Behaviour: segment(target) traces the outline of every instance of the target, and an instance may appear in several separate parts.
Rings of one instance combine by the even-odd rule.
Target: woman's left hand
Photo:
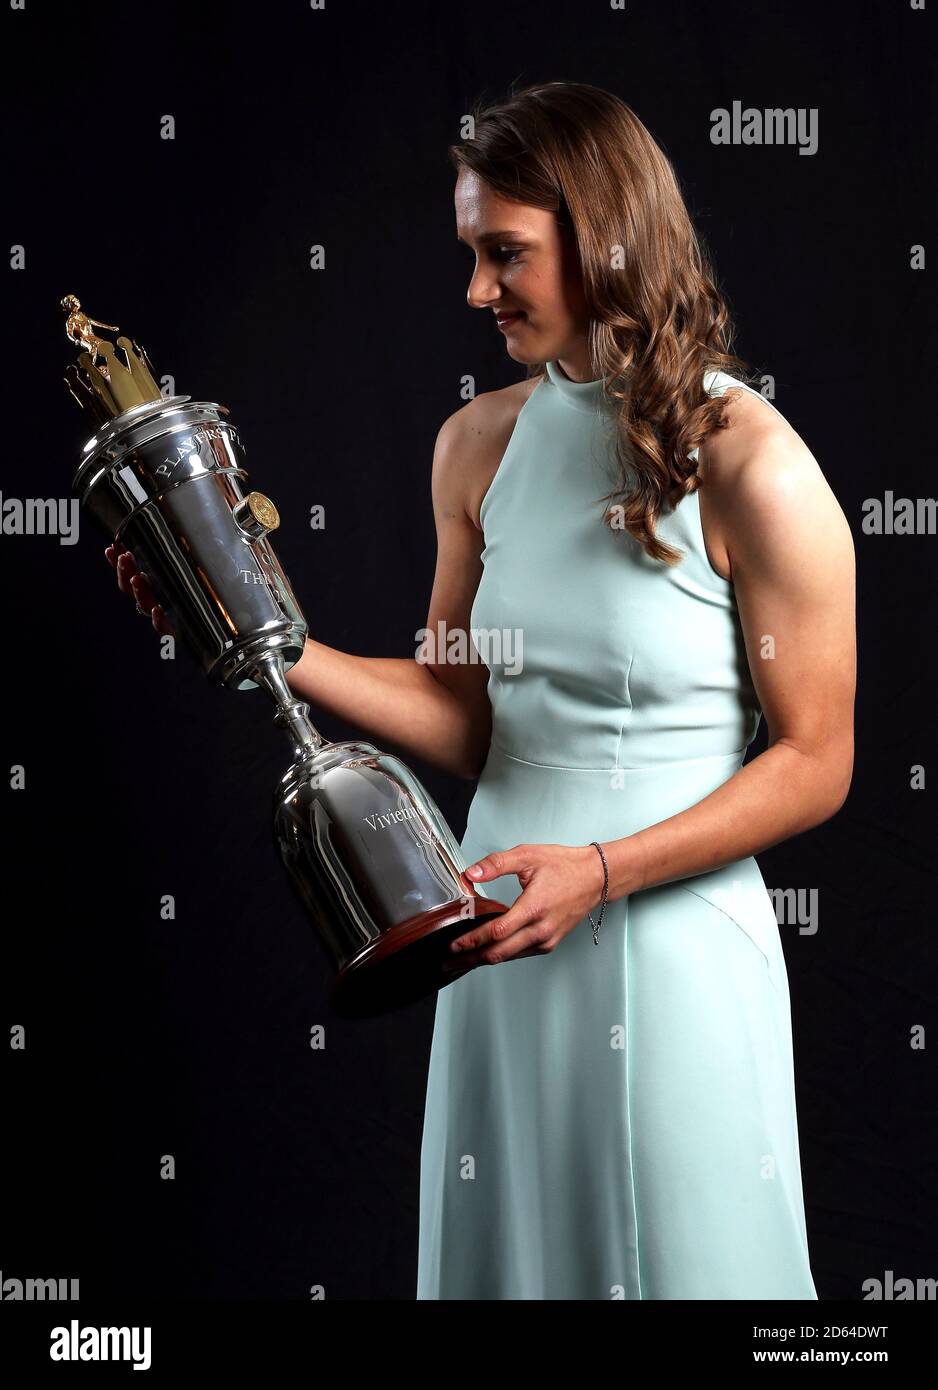
[[[571,846],[552,844],[520,845],[504,851],[495,851],[476,861],[467,871],[467,877],[476,884],[514,872],[524,890],[505,913],[487,919],[451,943],[444,968],[461,974],[475,966],[548,953],[595,907],[598,911],[604,883],[603,863],[595,845]]]

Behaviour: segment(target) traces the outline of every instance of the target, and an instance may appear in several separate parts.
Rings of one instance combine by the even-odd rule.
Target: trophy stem
[[[294,758],[298,759],[312,756],[323,746],[324,740],[308,718],[309,705],[295,698],[285,678],[283,655],[274,651],[268,651],[258,658],[250,672],[250,678],[267,691],[278,706],[273,722],[285,729],[294,744]]]

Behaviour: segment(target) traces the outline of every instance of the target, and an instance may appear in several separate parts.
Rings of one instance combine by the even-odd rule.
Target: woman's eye
[[[514,263],[518,257],[522,255],[525,248],[520,247],[500,246],[493,249],[492,253],[493,258],[504,261],[508,263]],[[475,259],[475,253],[464,243],[459,243],[463,248],[463,253],[470,259]]]

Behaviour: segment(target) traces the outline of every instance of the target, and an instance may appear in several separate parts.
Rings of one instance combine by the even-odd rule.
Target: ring
[[[147,611],[140,606],[139,601],[135,600],[137,613],[148,618],[150,615]]]

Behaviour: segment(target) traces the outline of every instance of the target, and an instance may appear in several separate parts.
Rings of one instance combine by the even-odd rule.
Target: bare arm
[[[415,633],[415,657],[404,658],[355,656],[308,638],[303,656],[286,675],[292,690],[300,698],[364,730],[378,742],[390,743],[462,778],[477,777],[488,745],[490,714],[486,692],[488,670],[483,664],[456,666],[441,661],[418,661],[418,637]],[[432,495],[437,537],[437,562],[426,627],[435,633],[439,624],[468,633],[470,611],[481,574],[482,538],[465,509],[466,484],[475,466],[469,450],[479,450],[478,422],[488,414],[482,396],[444,421],[436,441],[432,470]]]
[[[710,475],[732,573],[750,668],[769,731],[768,748],[693,807],[626,838],[604,844],[609,865],[610,898],[718,867],[763,850],[832,817],[845,800],[852,777],[856,662],[854,549],[849,525],[814,457],[793,431],[758,426],[712,444]]]

